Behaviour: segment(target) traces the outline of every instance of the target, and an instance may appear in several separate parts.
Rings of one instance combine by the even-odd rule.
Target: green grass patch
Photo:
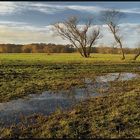
[[[67,53],[57,54],[53,53],[49,55],[45,53],[31,53],[27,54],[21,53],[21,54],[19,53],[15,54],[7,53],[5,54],[0,54],[0,60],[1,64],[32,64],[47,63],[56,62],[54,63],[61,62],[75,62],[73,63],[80,62],[84,63],[91,62],[97,63],[100,62],[108,62],[113,63],[111,62],[121,63],[138,62],[140,62],[140,58],[137,59],[137,61],[133,61],[132,58],[135,56],[131,54],[127,54],[126,56],[126,60],[121,61],[121,55],[117,54],[91,54],[91,57],[89,58],[84,58],[79,55],[81,54],[75,53]]]

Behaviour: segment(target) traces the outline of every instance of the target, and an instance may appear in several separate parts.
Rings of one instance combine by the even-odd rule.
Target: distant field
[[[123,61],[119,58],[121,58],[121,55],[115,54],[92,54],[90,58],[84,58],[79,55],[81,54],[73,53],[69,53],[53,54],[49,54],[49,55],[45,53],[35,53],[29,54],[19,53],[15,54],[11,53],[7,53],[5,54],[0,54],[0,62],[1,64],[10,63],[14,62],[14,64],[20,64],[22,63],[27,64],[31,63],[32,64],[37,63],[41,63],[58,62],[81,62],[85,63],[90,62],[111,62],[109,63],[116,62],[122,63],[127,62],[133,62],[132,58],[135,56],[131,54],[126,55],[126,60]],[[140,62],[140,56],[139,58],[134,62]]]

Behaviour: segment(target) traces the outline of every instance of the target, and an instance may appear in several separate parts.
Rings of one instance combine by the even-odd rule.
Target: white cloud
[[[140,14],[140,8],[132,8],[130,9],[122,9],[119,11],[126,13],[131,13]]]
[[[67,5],[53,4],[49,4],[45,2],[44,3],[42,2],[43,3],[37,2],[0,2],[0,13],[1,15],[8,14],[12,14],[18,12],[29,10],[33,10],[42,12],[48,14],[52,14],[66,10],[66,9],[79,11],[83,12],[87,12],[92,13],[99,12],[103,10],[107,10],[110,8],[106,8],[99,6],[90,6],[74,5],[75,4],[71,5]],[[133,13],[140,14],[140,8],[130,8],[128,9],[118,9],[122,12],[127,13]]]
[[[65,10],[66,8],[65,6],[53,5],[48,4],[44,3],[44,4],[36,2],[32,3],[34,2],[0,2],[0,15],[11,14],[18,12],[29,10],[33,10],[42,12],[47,14],[51,14]]]
[[[61,5],[42,3],[44,4],[40,3],[33,3],[27,2],[29,3],[23,3],[22,7],[23,6],[24,6],[29,9],[31,10],[35,10],[49,14],[53,14],[54,13],[63,11],[68,9],[70,10],[74,10],[79,11],[92,13],[95,12],[100,12],[104,10],[108,10],[111,8],[106,8],[99,6],[89,6],[73,5]],[[140,14],[140,8],[131,8],[127,9],[117,9],[120,10],[121,12],[128,13],[133,13]]]
[[[12,2],[0,2],[0,14],[2,15],[6,14],[10,14],[16,12],[19,7],[18,7],[16,3]]]
[[[88,12],[92,12],[91,13],[95,12],[99,12],[103,10],[105,10],[105,8],[97,6],[84,6],[74,5],[70,5],[72,6],[67,6],[67,8],[74,10],[86,12],[84,11]]]
[[[28,24],[29,23],[24,22],[20,22],[12,21],[1,21],[0,19],[0,26],[8,26],[12,27],[13,26],[24,26]]]
[[[23,3],[23,6],[27,5],[26,6],[26,8],[30,10],[35,10],[49,14],[54,14],[52,13],[60,12],[66,10],[70,9],[69,10],[83,11],[86,12],[84,11],[89,12],[98,12],[102,10],[105,10],[105,8],[97,6],[88,6],[72,5],[61,5],[42,3],[44,4],[40,3],[33,3],[27,2],[29,3]]]
[[[0,23],[0,42],[3,43],[20,43],[18,44],[24,43],[22,44],[27,43],[41,42],[52,43],[61,43],[63,44],[68,42],[66,40],[62,40],[61,38],[57,36],[53,36],[52,27],[51,25],[47,26],[37,27],[38,26],[22,25],[18,26],[14,25],[16,26],[2,25]]]
[[[65,40],[58,36],[56,36],[55,37],[54,32],[52,29],[52,25],[44,26],[32,26],[26,23],[15,22],[5,21],[0,21],[0,42],[3,43],[27,43],[42,42],[51,43],[62,44],[66,44],[70,42],[66,40]],[[133,47],[139,40],[140,28],[140,24],[124,23],[125,24],[120,24],[120,29],[123,36],[123,44],[129,47]],[[106,25],[97,25],[94,27],[100,27],[103,37],[100,39],[98,43],[102,44],[103,43],[109,45],[114,42],[114,38],[109,29]],[[79,25],[79,27],[82,27],[84,25]],[[92,28],[91,26],[90,31]],[[3,23],[8,23],[6,24]]]

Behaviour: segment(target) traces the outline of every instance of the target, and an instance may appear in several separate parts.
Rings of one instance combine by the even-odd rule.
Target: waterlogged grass
[[[0,68],[0,102],[3,102],[25,96],[32,93],[40,93],[45,90],[51,89],[52,90],[67,89],[73,86],[84,86],[82,79],[84,77],[91,77],[97,74],[112,72],[123,72],[121,71],[127,72],[127,71],[131,72],[135,72],[139,71],[139,67],[140,65],[139,60],[134,63],[127,61],[129,60],[124,61],[120,61],[120,55],[111,55],[97,54],[92,58],[85,59],[81,57],[77,54],[53,54],[49,55],[45,54],[0,54],[0,59],[1,63]],[[127,58],[131,57],[128,54]],[[114,58],[115,62],[112,62]],[[99,64],[99,60],[102,60]],[[108,60],[111,61],[109,64]]]
[[[0,128],[1,137],[6,138],[12,137],[23,138],[32,138],[30,137],[39,138],[140,138],[140,132],[139,128],[140,124],[139,117],[140,119],[139,98],[139,93],[134,91],[130,91],[132,92],[110,94],[110,96],[92,98],[79,104],[71,110],[63,112],[59,110],[50,116],[46,117],[41,115],[36,115],[28,117],[23,119],[20,124],[12,126],[8,128]],[[30,125],[27,125],[27,122],[35,122]]]
[[[86,77],[90,77],[94,76],[98,74],[110,72],[115,72],[126,71],[137,72],[137,69],[135,65],[130,67],[129,65],[109,65],[97,66],[93,64],[94,65],[79,65],[81,64],[76,65],[62,64],[56,65],[50,64],[52,65],[40,66],[7,66],[5,67],[1,66],[1,78],[2,76],[0,83],[1,84],[0,89],[0,102],[9,101],[9,100],[18,98],[33,93],[41,93],[42,91],[51,89],[52,90],[67,89],[71,87],[72,86],[84,86],[84,84],[82,78]]]
[[[94,98],[85,101],[78,104],[74,107],[68,111],[63,112],[60,110],[47,117],[42,115],[38,115],[38,114],[34,116],[24,117],[18,125],[13,125],[9,127],[4,127],[0,126],[0,137],[4,138],[19,137],[52,138],[95,138],[93,137],[100,138],[123,138],[121,137],[130,138],[140,138],[140,119],[139,121],[140,115],[140,106],[139,102],[140,98],[139,96],[140,92],[140,79],[135,79],[128,81],[121,81],[111,82],[112,87],[109,91],[109,96]],[[45,54],[0,54],[0,102],[3,102],[22,97],[32,93],[36,94],[49,89],[53,90],[66,89],[70,88],[72,86],[85,86],[81,78],[88,77],[93,77],[96,75],[101,75],[105,73],[120,72],[135,72],[140,74],[140,58],[136,61],[132,61],[129,59],[133,58],[133,55],[127,55],[125,61],[120,60],[121,55],[102,54],[93,54],[91,58],[86,59],[81,57],[77,54],[53,54],[49,55]]]

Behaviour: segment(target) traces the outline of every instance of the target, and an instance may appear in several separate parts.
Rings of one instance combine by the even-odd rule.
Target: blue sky
[[[56,23],[56,22],[65,20],[70,16],[77,16],[82,17],[93,16],[95,20],[95,24],[100,27],[103,35],[102,39],[99,40],[99,44],[105,44],[109,45],[114,42],[113,38],[108,29],[105,25],[101,25],[101,24],[98,20],[98,15],[102,10],[113,9],[117,9],[124,13],[125,17],[120,22],[121,33],[123,36],[123,42],[124,46],[129,47],[135,47],[139,40],[140,30],[140,2],[0,2],[0,43],[14,43],[19,44],[24,43],[22,44],[33,43],[41,43],[39,42],[48,43],[65,44],[70,43],[66,40],[64,40],[57,36],[55,36],[52,30],[52,24]]]

